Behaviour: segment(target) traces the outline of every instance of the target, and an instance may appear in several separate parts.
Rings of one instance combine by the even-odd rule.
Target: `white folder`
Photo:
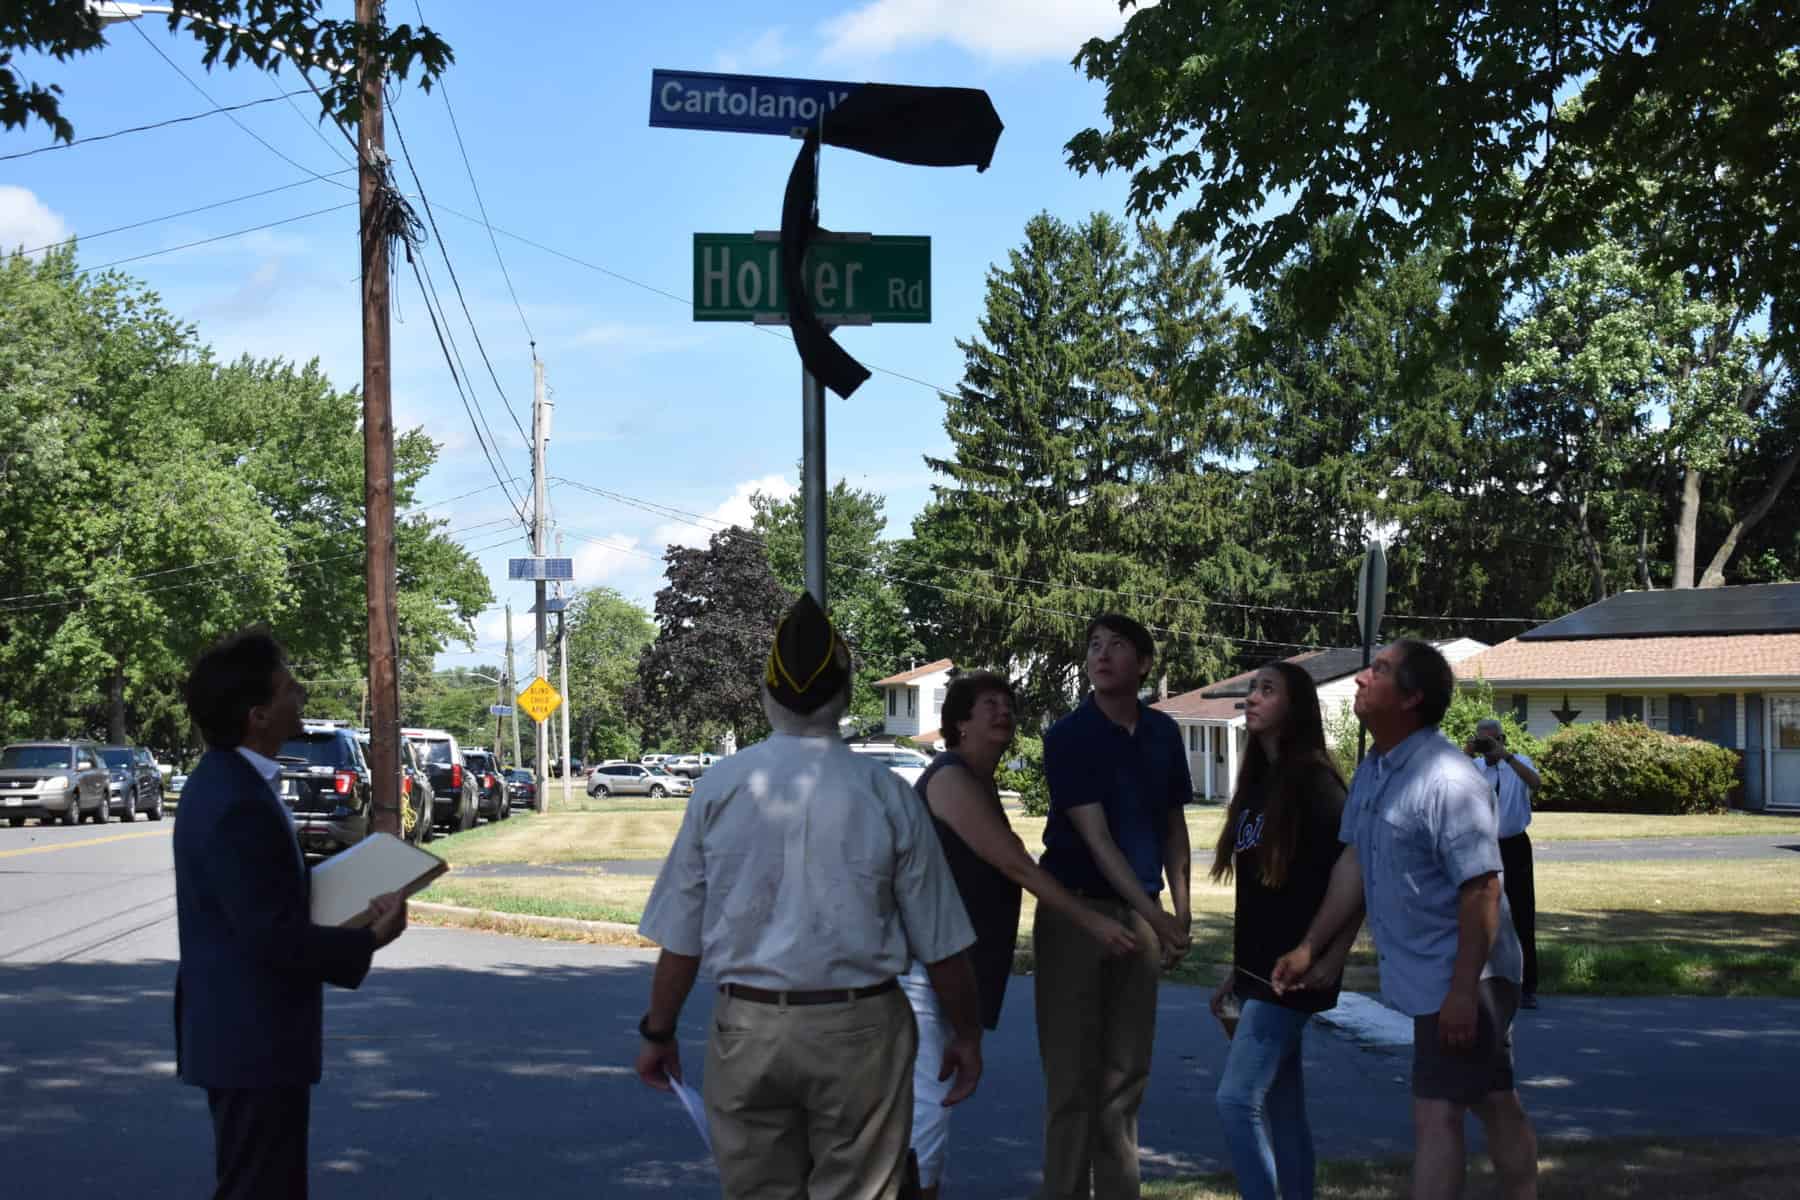
[[[373,898],[393,891],[413,896],[449,869],[447,862],[388,833],[376,833],[315,866],[311,872],[311,918],[314,924],[355,928],[369,924],[368,905]]]

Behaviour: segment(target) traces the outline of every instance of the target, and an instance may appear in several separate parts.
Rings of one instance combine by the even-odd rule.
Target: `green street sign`
[[[930,237],[821,234],[810,246],[802,272],[817,313],[822,321],[845,323],[928,323],[930,319]],[[693,320],[700,321],[737,321],[786,322],[787,295],[779,239],[776,235],[695,233],[694,240]]]

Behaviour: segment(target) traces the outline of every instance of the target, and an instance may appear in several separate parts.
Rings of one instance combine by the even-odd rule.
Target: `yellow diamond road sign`
[[[547,719],[562,703],[562,697],[544,678],[538,677],[518,695],[518,704],[533,720],[540,723]]]

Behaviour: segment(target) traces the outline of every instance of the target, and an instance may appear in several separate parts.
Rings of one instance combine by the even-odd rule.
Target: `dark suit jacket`
[[[370,930],[317,926],[310,921],[310,879],[286,813],[256,769],[234,750],[208,750],[183,789],[173,838],[180,949],[175,1008],[178,1072],[185,1083],[216,1088],[261,1088],[315,1084],[321,1076],[322,984],[357,988],[369,969],[375,941]]]

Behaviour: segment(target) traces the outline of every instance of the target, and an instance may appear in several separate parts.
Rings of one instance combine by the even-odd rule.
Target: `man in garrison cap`
[[[900,1193],[911,1128],[916,1025],[895,978],[921,959],[954,1032],[940,1065],[955,1081],[945,1103],[956,1104],[974,1091],[981,1072],[979,1008],[974,974],[963,951],[976,940],[928,815],[906,783],[885,765],[847,749],[837,728],[850,700],[851,654],[811,595],[803,594],[779,623],[765,671],[762,702],[774,734],[767,740],[724,759],[701,778],[648,903],[639,931],[661,946],[635,1070],[647,1085],[663,1090],[682,1077],[677,1020],[703,963],[716,986],[702,1090],[725,1197],[806,1196],[814,1200],[890,1200]]]

